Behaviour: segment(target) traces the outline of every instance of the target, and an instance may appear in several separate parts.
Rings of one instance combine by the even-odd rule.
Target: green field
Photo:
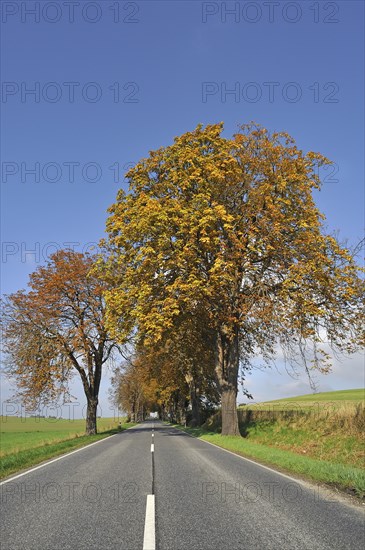
[[[80,419],[72,420],[58,419],[38,418],[28,417],[22,418],[10,416],[5,417],[0,416],[0,456],[46,445],[77,437],[85,434],[85,419]],[[102,433],[109,430],[117,428],[118,422],[111,418],[98,419],[98,431]]]
[[[316,401],[329,401],[327,402],[336,401],[355,401],[359,402],[365,400],[365,391],[364,387],[359,389],[355,389],[343,390],[327,392],[322,392],[304,395],[286,399],[283,401]]]
[[[93,436],[85,436],[85,419],[73,420],[27,417],[23,418],[11,416],[0,416],[0,458],[1,462],[0,477],[4,477],[20,470],[34,465],[45,460],[104,438],[126,428],[133,426],[133,424],[126,424],[124,419],[102,418],[98,419],[98,434]]]
[[[365,399],[365,389],[352,389],[348,390],[343,390],[308,394],[295,397],[281,399],[257,403],[252,403],[248,402],[244,407],[248,407],[254,409],[266,410],[269,408],[280,410],[286,408],[292,409],[296,405],[299,407],[316,407],[320,409],[333,406],[335,408],[342,406],[364,403]],[[238,407],[243,409],[243,406]]]

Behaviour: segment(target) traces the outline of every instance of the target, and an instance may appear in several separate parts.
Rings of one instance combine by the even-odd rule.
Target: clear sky
[[[226,135],[231,136],[240,124],[253,120],[272,130],[286,130],[295,137],[301,149],[321,152],[336,163],[334,168],[322,172],[323,190],[316,196],[317,204],[326,215],[329,230],[335,230],[353,246],[362,238],[364,217],[364,3],[360,1],[237,2],[163,1],[31,1],[2,1],[2,179],[2,293],[9,293],[25,287],[29,274],[57,248],[72,246],[79,251],[86,250],[103,236],[107,207],[114,202],[118,188],[124,187],[123,174],[128,166],[158,147],[171,143],[174,137],[201,124],[224,121]],[[310,388],[303,374],[297,381],[286,375],[278,360],[279,371],[255,372],[249,377],[248,385],[256,400],[307,393]],[[358,356],[350,361],[346,360],[328,377],[318,377],[319,390],[359,387],[364,383],[363,356]],[[105,396],[108,380],[106,376],[102,392],[103,413],[109,406]],[[3,398],[8,397],[8,386],[4,380]]]

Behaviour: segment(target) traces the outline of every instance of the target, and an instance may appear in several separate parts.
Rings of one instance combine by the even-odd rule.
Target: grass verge
[[[173,425],[193,436],[233,452],[244,457],[252,458],[266,465],[275,466],[279,469],[287,473],[293,473],[309,480],[324,483],[333,488],[335,488],[362,499],[365,497],[365,473],[363,469],[343,464],[334,463],[328,460],[321,460],[305,456],[302,456],[290,451],[252,442],[246,438],[234,436],[225,436],[200,428],[189,428],[178,425]]]
[[[7,454],[1,458],[0,479],[2,479],[21,470],[34,466],[46,460],[56,457],[73,450],[86,446],[91,443],[101,440],[135,425],[132,423],[124,423],[118,428],[112,429],[90,436],[85,435],[81,436],[76,435],[72,438],[59,441],[55,443],[45,443],[41,446],[23,450],[16,452]]]

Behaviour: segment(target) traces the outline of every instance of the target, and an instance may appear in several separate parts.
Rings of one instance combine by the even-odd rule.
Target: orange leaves
[[[4,331],[5,349],[9,364],[9,373],[14,377],[19,389],[20,396],[27,401],[54,399],[66,392],[68,382],[74,369],[78,372],[82,380],[86,396],[97,395],[102,364],[112,351],[114,344],[105,329],[105,311],[103,294],[107,285],[92,272],[93,258],[64,249],[52,255],[47,265],[39,267],[30,277],[29,285],[31,289],[28,293],[21,291],[7,297],[4,318]]]

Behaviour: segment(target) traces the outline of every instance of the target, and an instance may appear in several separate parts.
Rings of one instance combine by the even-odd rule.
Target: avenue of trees
[[[213,412],[219,403],[219,394],[214,374],[214,343],[204,339],[204,333],[192,324],[185,323],[174,331],[172,337],[160,342],[156,346],[146,345],[146,341],[137,343],[134,356],[117,372],[112,383],[112,394],[114,403],[127,412],[132,421],[142,420],[147,412],[157,412],[161,419],[174,421],[183,424],[187,422],[192,426],[198,426],[204,421],[209,413]]]
[[[109,283],[106,294],[107,324],[115,339],[123,341],[133,326],[147,347],[169,342],[184,355],[179,364],[184,373],[194,372],[195,357],[188,350],[190,343],[189,331],[180,330],[185,323],[213,355],[208,361],[213,370],[222,408],[222,434],[239,434],[236,406],[239,370],[244,373],[255,356],[260,355],[269,362],[280,344],[289,362],[301,361],[307,370],[328,368],[328,357],[321,345],[324,339],[339,352],[355,351],[363,341],[362,324],[364,285],[352,256],[331,236],[325,233],[322,216],[314,202],[312,191],[320,188],[319,167],[330,162],[318,153],[303,153],[287,133],[272,133],[254,124],[244,125],[232,139],[222,137],[222,123],[198,128],[175,139],[172,145],[152,152],[126,174],[130,184],[128,195],[121,190],[107,220],[108,242],[107,260],[99,263],[100,274]]]
[[[120,191],[107,221],[108,238],[103,242],[103,254],[95,261],[70,252],[55,254],[48,266],[40,268],[31,276],[30,291],[16,293],[7,298],[4,334],[11,372],[24,399],[54,395],[65,390],[72,368],[80,374],[88,404],[88,433],[92,433],[102,366],[119,346],[132,339],[134,344],[130,358],[114,372],[112,398],[135,420],[143,419],[147,411],[158,411],[161,417],[185,422],[187,411],[191,425],[199,425],[214,406],[221,405],[223,434],[239,435],[236,406],[238,383],[242,381],[258,355],[269,365],[280,347],[290,365],[300,363],[309,374],[313,368],[328,372],[330,364],[327,346],[340,353],[356,352],[364,343],[363,320],[364,281],[351,253],[325,231],[324,218],[315,205],[312,191],[320,188],[319,168],[330,161],[318,153],[303,153],[288,134],[269,131],[253,124],[245,125],[230,139],[222,136],[223,124],[197,128],[176,138],[172,145],[153,151],[128,172],[129,192]]]

